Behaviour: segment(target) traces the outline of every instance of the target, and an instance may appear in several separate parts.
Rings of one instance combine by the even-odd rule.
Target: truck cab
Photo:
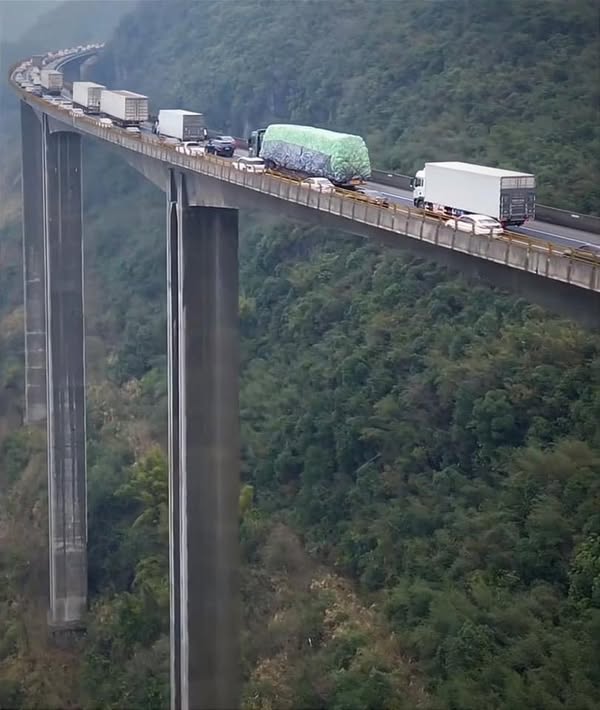
[[[250,136],[248,140],[248,153],[249,157],[259,157],[263,139],[266,129],[259,129],[251,132]]]
[[[416,172],[415,177],[411,180],[410,185],[413,190],[413,204],[417,207],[422,208],[424,204],[424,194],[425,170],[420,170]]]

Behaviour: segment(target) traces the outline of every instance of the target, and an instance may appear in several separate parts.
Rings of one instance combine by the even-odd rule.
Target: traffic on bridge
[[[361,138],[310,127],[276,126],[254,131],[248,140],[222,135],[207,127],[202,113],[180,109],[160,110],[155,118],[150,116],[147,97],[132,91],[115,91],[93,82],[65,83],[60,67],[77,57],[94,54],[102,49],[103,44],[91,44],[30,57],[12,69],[10,80],[26,100],[86,133],[92,125],[112,134],[113,142],[134,137],[142,144],[160,147],[191,159],[201,172],[210,172],[210,166],[227,164],[228,169],[255,176],[265,174],[282,182],[289,191],[288,180],[296,186],[318,193],[320,197],[335,195],[350,204],[355,220],[359,204],[415,217],[420,215],[424,221],[471,235],[524,246],[531,252],[563,256],[572,261],[600,265],[600,233],[535,219],[535,176],[463,163],[430,163],[414,177],[412,190],[397,186],[408,181],[407,177],[390,175],[391,180],[377,181],[370,174],[383,175],[383,171],[371,170],[367,148]],[[521,189],[503,188],[512,182],[529,183],[527,198]],[[432,174],[429,181],[425,179],[426,171]],[[572,215],[574,224],[581,215]],[[378,226],[387,221],[378,217]]]

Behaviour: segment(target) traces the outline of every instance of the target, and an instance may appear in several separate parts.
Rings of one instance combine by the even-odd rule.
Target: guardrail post
[[[167,248],[169,368],[168,373],[169,405],[169,464],[170,498],[172,710],[231,710],[240,706],[239,597],[239,463],[238,340],[238,210],[209,207],[189,207],[184,175],[171,173],[168,188]]]

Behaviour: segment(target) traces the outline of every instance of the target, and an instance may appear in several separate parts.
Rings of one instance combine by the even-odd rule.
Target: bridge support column
[[[46,421],[46,339],[44,248],[44,211],[43,196],[42,123],[32,108],[26,102],[21,102],[22,164],[23,232],[24,331],[25,351],[25,423],[30,424]]]
[[[167,244],[170,536],[171,607],[171,703],[173,710],[231,710],[239,706],[240,680],[239,541],[239,438],[238,219],[237,210],[188,206],[183,175],[171,173],[167,190]]]
[[[47,401],[49,539],[50,602],[49,623],[54,631],[65,631],[80,626],[87,606],[87,517],[83,282],[81,168],[81,136],[67,132],[50,133],[44,124],[43,147],[45,228],[44,232],[45,270]]]

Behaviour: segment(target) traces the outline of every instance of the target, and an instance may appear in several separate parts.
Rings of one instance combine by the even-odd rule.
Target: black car
[[[206,142],[206,153],[212,154],[224,157],[233,157],[236,145],[234,138],[230,136],[218,136]]]

